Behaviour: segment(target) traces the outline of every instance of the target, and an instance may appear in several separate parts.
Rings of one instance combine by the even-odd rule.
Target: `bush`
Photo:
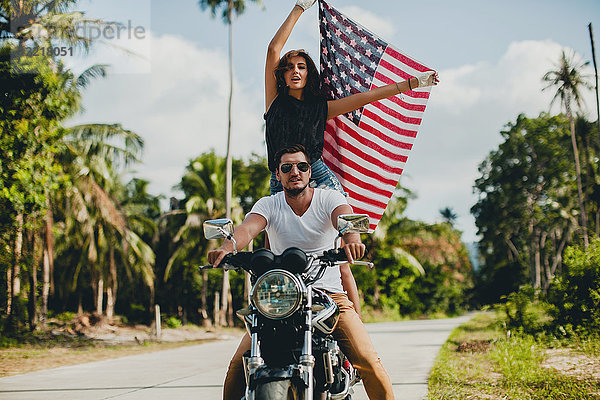
[[[18,341],[17,339],[1,336],[0,337],[0,348],[7,348],[14,347],[18,346]]]
[[[170,317],[166,319],[165,319],[164,323],[167,328],[172,328],[172,329],[181,327],[182,325],[182,321],[175,317]]]
[[[48,312],[48,317],[50,318],[54,318],[59,321],[62,322],[67,323],[72,321],[76,318],[77,314],[73,312],[68,312],[70,311],[60,313],[58,314],[54,313],[51,309]]]
[[[529,334],[533,334],[544,331],[550,320],[548,313],[548,304],[536,298],[536,290],[530,285],[524,285],[517,291],[501,298],[506,301],[497,307],[505,317],[504,323],[507,329]]]
[[[555,319],[554,324],[556,329],[563,333],[573,332],[592,333],[600,331],[600,239],[596,238],[591,243],[587,250],[577,247],[570,247],[565,250],[564,267],[562,275],[555,279],[549,289],[548,300],[553,307],[552,312]]]

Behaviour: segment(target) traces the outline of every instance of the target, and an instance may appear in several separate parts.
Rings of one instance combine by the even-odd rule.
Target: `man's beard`
[[[283,188],[286,194],[290,197],[296,197],[304,191],[308,186],[308,184],[301,188],[295,188],[291,189],[284,186]]]

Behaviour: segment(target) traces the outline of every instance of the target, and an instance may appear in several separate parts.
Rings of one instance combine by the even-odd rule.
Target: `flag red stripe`
[[[404,136],[415,138],[417,134],[417,131],[407,130],[400,127],[392,124],[378,116],[368,109],[364,109],[363,113],[363,117],[366,117],[376,122],[397,134]],[[389,138],[389,137],[367,124],[365,120],[362,117],[359,126],[359,127],[364,129],[377,136],[389,142],[390,141],[384,138]],[[399,147],[403,147],[408,149],[412,149],[412,145],[408,144],[408,146],[396,146]]]
[[[405,56],[390,46],[388,46],[385,52],[395,59],[404,64],[418,71],[423,72],[431,70],[425,66]]]
[[[381,209],[385,209],[386,203],[381,202],[374,199],[366,196],[355,191],[350,190],[347,186],[344,186],[344,190],[350,195],[348,196],[352,198]],[[337,173],[344,179],[351,183],[356,184],[356,179],[345,171],[334,165],[330,167],[333,172]],[[375,192],[363,184],[364,188],[365,189],[360,191],[367,194]],[[391,192],[387,192],[387,194],[382,192],[381,194],[387,197],[391,197]]]
[[[366,214],[371,218],[378,220],[380,219],[383,213],[379,214],[373,212],[368,210],[366,210],[357,206],[352,206],[354,214],[355,213],[359,213]]]
[[[393,175],[400,175],[404,169],[388,165],[395,161],[406,162],[402,160],[395,160],[391,159],[386,162],[370,155],[362,151],[336,135],[331,135],[332,139],[338,147],[347,150],[355,155],[360,159],[365,161],[371,168],[366,168],[362,167],[358,168],[352,168],[359,171],[365,175],[378,180],[383,183],[395,185],[395,182],[374,172],[372,168],[374,166]],[[328,144],[329,140],[325,140],[325,144]]]
[[[364,175],[374,179],[378,181],[384,185],[388,185],[394,187],[396,186],[396,181],[382,177],[378,174],[367,168],[361,166],[354,161],[343,155],[330,143],[326,141],[324,147],[327,151],[345,167],[347,166],[355,171],[357,171]],[[350,181],[358,186],[366,185],[371,187],[372,191],[383,196],[387,196],[391,195],[391,191],[380,189],[359,179],[354,179],[351,175],[347,176],[341,173],[348,181]],[[402,172],[402,168],[398,174],[398,176]],[[343,145],[339,147],[345,148]],[[347,178],[352,177],[352,179]]]
[[[393,96],[389,98],[388,99],[404,109],[411,111],[420,112],[424,112],[425,110],[425,105],[419,104],[414,104],[408,103],[402,100],[403,99],[399,96]]]
[[[392,126],[396,126],[389,123],[388,120],[396,119],[409,124],[418,125],[421,123],[421,118],[408,117],[385,105],[379,101],[371,104],[381,110],[389,116],[387,120],[383,120]],[[390,129],[387,125],[383,125]]]
[[[364,119],[360,121],[360,126],[354,125],[350,126],[346,124],[337,117],[333,120],[338,128],[346,132],[362,144],[369,147],[377,146],[377,150],[383,148],[368,139],[367,140],[365,135],[360,132],[354,130],[352,127],[359,129],[363,130],[377,137],[381,140],[396,148],[411,150],[413,144],[397,140],[370,126]],[[398,128],[399,131],[395,132],[403,136],[414,137],[416,136],[416,131],[409,131]],[[367,118],[370,118],[373,113],[367,110]],[[335,136],[335,129],[329,132]],[[402,161],[405,162],[406,158]]]
[[[353,138],[363,145],[370,148],[379,153],[383,156],[389,159],[402,162],[406,162],[407,158],[406,156],[392,152],[386,148],[381,147],[376,143],[369,140],[351,127],[345,124],[337,118],[334,120],[338,128],[349,134]],[[370,160],[370,162],[389,172],[397,173],[397,168],[393,168],[389,166],[384,162],[372,156],[367,154],[346,142],[347,141],[342,141],[352,148],[357,150],[351,152],[360,155],[364,155],[364,159]],[[360,129],[363,127],[363,123],[361,122],[360,126],[356,128]],[[336,141],[343,140],[338,137]],[[334,134],[336,132],[329,132]],[[400,145],[395,147],[401,147]],[[408,144],[411,148],[412,146]]]
[[[380,61],[379,65],[384,68],[398,76],[399,76],[406,80],[411,77],[413,77],[411,75],[404,71],[387,61],[382,58]]]

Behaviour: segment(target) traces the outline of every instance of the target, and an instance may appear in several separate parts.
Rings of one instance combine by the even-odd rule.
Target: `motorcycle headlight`
[[[253,303],[260,313],[266,317],[272,319],[283,319],[295,312],[300,307],[302,295],[300,283],[294,275],[284,270],[280,270],[276,269],[266,273],[259,278],[254,287],[251,295]]]

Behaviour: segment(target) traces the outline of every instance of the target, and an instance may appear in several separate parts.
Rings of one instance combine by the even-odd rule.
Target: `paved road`
[[[143,400],[173,399],[182,400],[208,400],[221,398],[222,383],[229,358],[238,342],[237,338],[170,350],[46,370],[0,379],[0,400],[94,400],[98,399]],[[391,377],[397,400],[420,400],[426,395],[428,374],[438,351],[453,328],[468,320],[470,315],[452,319],[413,321],[373,324],[368,325],[372,339]],[[353,400],[367,400],[364,389],[358,385]]]

